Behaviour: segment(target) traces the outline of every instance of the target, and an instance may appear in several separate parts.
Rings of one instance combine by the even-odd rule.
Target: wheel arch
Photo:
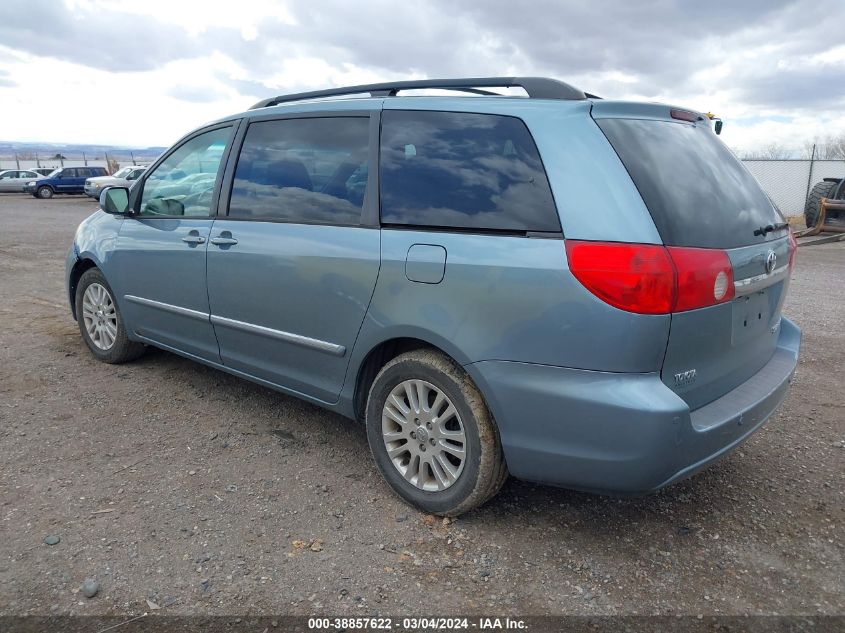
[[[455,354],[449,353],[444,347],[433,342],[428,337],[422,338],[415,336],[397,336],[383,340],[371,347],[357,368],[354,390],[352,396],[352,402],[355,419],[361,422],[365,421],[366,402],[369,391],[376,376],[383,366],[401,354],[418,349],[428,349],[439,352],[459,365],[463,365]]]
[[[97,263],[89,257],[84,257],[77,260],[70,272],[68,280],[68,288],[69,300],[74,320],[77,320],[76,307],[76,290],[81,276],[88,270],[92,268],[98,268]]]

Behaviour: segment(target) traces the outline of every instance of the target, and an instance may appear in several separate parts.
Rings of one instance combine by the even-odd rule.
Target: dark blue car
[[[47,199],[58,193],[80,194],[84,193],[84,185],[87,178],[109,175],[105,167],[93,166],[85,167],[65,167],[56,169],[46,177],[27,183],[24,188],[25,192],[39,198]]]

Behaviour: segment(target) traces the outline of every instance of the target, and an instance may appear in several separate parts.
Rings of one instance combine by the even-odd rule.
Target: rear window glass
[[[479,114],[419,111],[383,111],[380,154],[381,218],[383,223],[392,224],[465,229],[524,231],[561,231],[551,192],[538,151],[524,123],[513,117]]]
[[[663,241],[666,245],[712,248],[734,248],[784,237],[781,231],[762,236],[754,236],[755,229],[784,221],[757,182],[734,155],[706,126],[649,120],[617,119],[599,119],[597,123],[611,143],[630,174],[651,214]]]

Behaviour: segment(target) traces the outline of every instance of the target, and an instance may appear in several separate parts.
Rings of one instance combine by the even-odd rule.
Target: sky
[[[329,87],[412,78],[527,75],[556,77],[603,98],[657,101],[715,113],[726,121],[722,139],[734,149],[751,150],[775,144],[797,149],[813,138],[845,133],[845,0],[538,0],[522,3],[515,0],[304,0],[241,0],[225,2],[178,0],[5,0],[0,3],[0,140],[108,144],[134,147],[167,146],[202,123],[240,111],[267,96]]]

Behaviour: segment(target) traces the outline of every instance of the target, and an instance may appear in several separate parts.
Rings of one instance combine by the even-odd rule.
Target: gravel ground
[[[393,496],[374,469],[362,427],[316,407],[155,349],[134,363],[117,367],[101,364],[89,354],[69,313],[63,286],[63,260],[76,226],[95,206],[79,196],[42,201],[25,195],[1,194],[0,199],[0,583],[0,615],[135,614],[159,607],[162,614],[491,614],[845,614],[845,570],[842,539],[845,444],[841,374],[845,352],[845,243],[801,249],[785,311],[804,328],[804,347],[794,386],[784,405],[760,432],[723,461],[692,479],[646,498],[618,500],[511,481],[490,504],[451,523],[415,512]],[[100,584],[95,598],[85,598],[81,586],[89,577]],[[61,539],[55,546],[43,543],[49,535]]]

